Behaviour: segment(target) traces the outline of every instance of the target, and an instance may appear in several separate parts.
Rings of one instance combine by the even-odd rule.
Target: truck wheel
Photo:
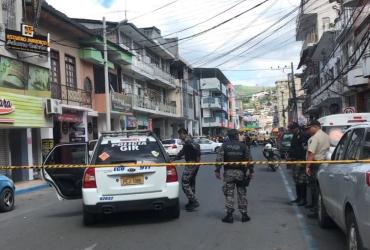
[[[1,192],[0,197],[0,211],[3,212],[11,211],[14,207],[14,194],[13,190],[9,188],[6,188]]]
[[[319,192],[318,199],[318,223],[321,228],[329,228],[333,227],[334,223],[328,214],[327,214],[325,206],[323,202],[323,200],[321,192]]]
[[[362,241],[359,232],[356,220],[354,215],[352,211],[347,214],[346,222],[347,232],[347,249],[350,250],[363,250],[364,248],[362,244]]]
[[[85,226],[87,226],[96,224],[97,220],[97,216],[94,214],[90,213],[85,210],[83,210],[83,222]]]

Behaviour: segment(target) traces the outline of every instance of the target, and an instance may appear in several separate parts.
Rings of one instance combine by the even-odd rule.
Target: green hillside
[[[238,96],[250,96],[259,92],[264,91],[269,91],[275,89],[274,87],[268,87],[256,86],[252,86],[236,85],[235,88],[237,97]]]

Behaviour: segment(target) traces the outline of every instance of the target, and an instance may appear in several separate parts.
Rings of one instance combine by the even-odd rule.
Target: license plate
[[[144,175],[131,175],[129,176],[125,176],[121,177],[121,186],[138,185],[144,184]]]

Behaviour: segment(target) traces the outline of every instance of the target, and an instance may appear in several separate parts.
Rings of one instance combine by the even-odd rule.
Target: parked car
[[[180,214],[179,199],[179,185],[177,173],[175,166],[170,165],[170,161],[159,139],[149,131],[125,131],[121,132],[114,132],[102,133],[95,147],[90,163],[91,167],[55,169],[51,168],[43,168],[44,179],[54,186],[59,196],[65,199],[83,199],[83,220],[85,225],[95,224],[98,214],[109,214],[123,211],[142,210],[149,210],[153,209],[159,211],[164,215],[170,218],[178,218]],[[43,165],[45,167],[51,164],[80,164],[84,167],[88,162],[88,143],[58,144],[48,155]],[[149,166],[133,167],[126,166],[130,163],[169,163],[163,167],[153,167]],[[93,165],[104,165],[106,164],[115,164],[115,167],[93,167]]]
[[[331,146],[329,151],[327,152],[326,159],[330,160],[336,146],[346,130],[351,126],[360,125],[370,122],[370,113],[350,113],[346,114],[340,114],[330,115],[323,117],[317,120],[321,123],[322,130],[329,135],[330,141]]]
[[[318,172],[319,200],[319,206],[318,217],[319,225],[323,227],[328,227],[334,222],[347,234],[348,249],[370,249],[370,164],[366,163],[351,163],[349,164],[322,164]],[[370,159],[370,125],[365,125],[353,126],[346,131],[337,145],[332,156],[332,160],[353,160]]]
[[[182,139],[165,139],[167,140],[163,140],[162,143],[166,151],[170,157],[174,157],[175,156],[180,152],[183,147],[181,140]]]
[[[13,181],[4,175],[0,175],[0,212],[5,212],[13,210],[15,202],[15,186]]]
[[[211,140],[204,138],[197,138],[196,137],[195,142],[199,143],[201,150],[202,153],[216,153],[218,149],[222,146],[222,143],[215,142]]]
[[[286,155],[289,151],[291,146],[291,141],[293,137],[293,134],[291,133],[284,133],[284,135],[282,137],[280,142],[279,143],[279,149],[280,155],[282,159],[285,159]]]

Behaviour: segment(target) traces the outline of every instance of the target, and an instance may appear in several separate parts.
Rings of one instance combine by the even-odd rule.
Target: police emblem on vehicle
[[[130,168],[126,171],[131,172],[135,172],[137,170],[133,168]]]

